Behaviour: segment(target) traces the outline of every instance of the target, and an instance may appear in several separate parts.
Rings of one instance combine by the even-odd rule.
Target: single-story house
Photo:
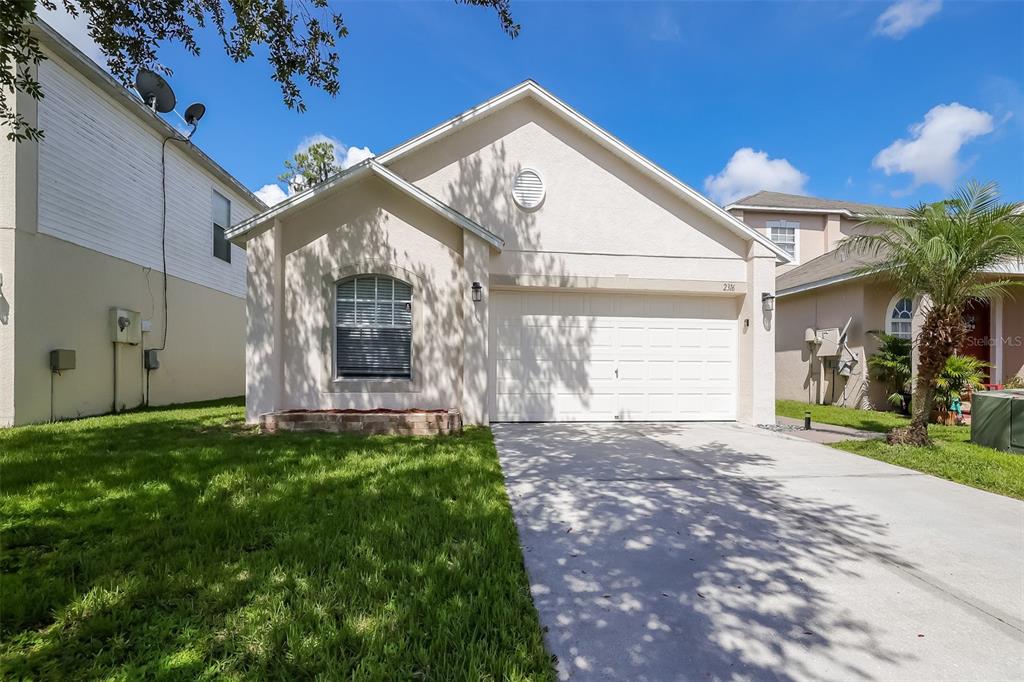
[[[373,159],[368,160],[233,227],[227,237],[248,252],[247,420],[285,409],[458,408],[466,422],[588,420],[737,420],[762,423],[775,420],[773,299],[776,264],[789,261],[784,250],[648,160],[529,80]]]

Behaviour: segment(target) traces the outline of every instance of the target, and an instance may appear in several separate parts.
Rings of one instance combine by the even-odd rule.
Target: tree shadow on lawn
[[[772,458],[722,444],[715,433],[679,438],[679,434],[704,428],[698,425],[548,425],[500,425],[495,434],[520,530],[535,601],[562,676],[591,675],[609,679],[871,679],[879,669],[892,670],[915,660],[913,654],[886,647],[876,624],[858,618],[821,584],[857,581],[864,557],[907,566],[885,541],[887,527],[878,517],[844,506],[789,494],[779,479],[771,478]]]
[[[226,416],[216,413],[179,420],[169,411],[157,420],[105,420],[101,426],[45,427],[18,432],[3,440],[2,559],[3,602],[0,665],[8,677],[154,676],[229,676],[403,678],[547,677],[551,674],[522,567],[521,554],[489,433],[478,428],[460,436],[427,439],[295,434],[262,436],[241,427],[216,427]]]

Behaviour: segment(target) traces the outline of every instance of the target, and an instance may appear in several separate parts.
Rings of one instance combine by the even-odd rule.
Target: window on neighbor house
[[[781,248],[795,261],[797,256],[796,245],[796,234],[799,227],[799,223],[790,221],[780,220],[773,220],[766,223],[769,232],[769,236],[772,241]]]
[[[230,225],[231,204],[227,198],[214,191],[212,204],[213,240],[213,252],[214,256],[229,263],[231,262],[231,246],[225,235],[225,231]]]
[[[913,304],[911,298],[896,298],[891,304],[887,321],[887,333],[896,337],[909,340],[912,338],[912,330]]]
[[[408,283],[383,275],[359,275],[338,282],[336,286],[336,318],[335,377],[340,378],[411,378],[412,308],[412,287]]]

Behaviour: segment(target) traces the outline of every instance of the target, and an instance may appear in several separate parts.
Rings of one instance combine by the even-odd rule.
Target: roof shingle
[[[776,287],[777,293],[783,294],[791,290],[814,284],[820,286],[844,278],[853,278],[857,270],[866,265],[873,263],[876,259],[867,255],[852,254],[844,255],[840,250],[832,250],[778,276],[776,280]]]
[[[729,206],[754,206],[781,209],[805,209],[827,211],[847,211],[855,215],[869,215],[877,212],[881,212],[892,215],[902,215],[907,213],[907,209],[841,200],[827,199],[767,191],[760,191],[734,202]]]

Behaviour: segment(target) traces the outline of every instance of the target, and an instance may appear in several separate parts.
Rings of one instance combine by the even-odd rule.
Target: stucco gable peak
[[[532,79],[528,79],[488,100],[473,107],[376,157],[379,163],[389,166],[426,145],[440,140],[463,128],[471,122],[482,119],[526,98],[538,103],[616,155],[720,225],[747,240],[759,243],[770,251],[783,264],[791,261],[787,253],[764,235],[758,232],[606,131],[545,89]]]

